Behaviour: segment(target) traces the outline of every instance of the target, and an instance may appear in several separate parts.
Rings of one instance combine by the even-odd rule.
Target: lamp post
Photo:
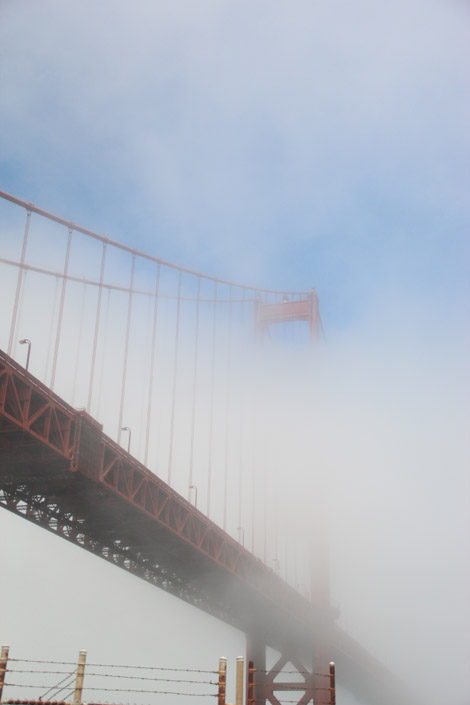
[[[130,455],[131,440],[132,432],[131,428],[127,426],[124,426],[120,428],[123,431],[128,431],[128,446],[127,451]]]
[[[195,494],[195,498],[194,505],[197,510],[197,505],[198,489],[196,485],[192,484],[189,487],[190,493],[191,495],[191,490],[193,489]]]
[[[243,547],[244,545],[245,535],[245,531],[243,527],[239,526],[241,527],[238,527],[239,537],[239,541]]]
[[[28,371],[30,358],[31,348],[31,342],[29,339],[23,338],[25,339],[20,339],[19,342],[21,344],[26,344],[28,345],[28,349],[26,363],[25,369]]]

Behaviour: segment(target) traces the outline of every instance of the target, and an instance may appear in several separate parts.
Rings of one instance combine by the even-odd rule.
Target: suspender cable
[[[132,255],[132,261],[129,296],[128,301],[128,309],[126,331],[124,356],[121,389],[121,395],[119,416],[118,429],[118,442],[120,445],[123,422],[123,414],[126,388],[127,370],[128,356],[132,308],[133,292],[135,268],[135,255]]]
[[[242,511],[243,489],[243,423],[244,414],[243,403],[245,398],[244,391],[246,382],[245,378],[243,384],[239,384],[240,394],[240,411],[239,434],[239,460],[238,505],[238,527],[242,528]],[[245,301],[246,291],[244,286],[242,290],[241,326],[243,331],[243,327],[245,316]]]
[[[229,315],[227,339],[227,358],[226,381],[226,397],[225,420],[225,448],[224,471],[224,488],[223,511],[223,529],[226,530],[227,526],[227,510],[228,488],[228,470],[229,448],[229,427],[230,401],[230,390],[231,384],[230,380],[231,368],[231,354],[232,320],[232,303],[230,300],[229,307]],[[230,285],[229,290],[229,299],[231,299],[232,293],[232,288]]]
[[[263,493],[263,528],[264,532],[263,541],[263,560],[266,565],[267,563],[267,541],[268,537],[267,524],[268,515],[267,512],[269,504],[268,498],[268,494],[270,491],[270,487],[266,480],[266,464],[265,445],[263,442],[262,471],[263,486],[265,487],[265,491]]]
[[[176,316],[175,345],[173,372],[172,397],[172,404],[170,426],[169,462],[168,463],[168,484],[171,485],[173,454],[174,425],[175,417],[176,393],[177,370],[178,354],[179,332],[181,301],[182,270],[179,270],[178,281],[177,309]]]
[[[71,228],[68,228],[68,234],[67,247],[63,273],[62,286],[57,327],[54,353],[50,384],[50,388],[54,391],[55,380],[57,365],[60,341],[64,306],[67,282],[67,278],[70,256],[70,252],[73,232]]]
[[[51,352],[52,340],[52,334],[56,312],[59,281],[60,276],[56,276],[54,296],[54,300],[51,313],[51,318],[49,330],[48,341],[48,349],[46,358],[45,362],[44,375],[44,379],[46,379],[48,374],[49,364]]]
[[[207,496],[207,515],[210,519],[211,487],[212,463],[213,426],[214,414],[214,399],[215,377],[216,340],[216,327],[217,305],[217,292],[218,284],[216,280],[214,283],[214,301],[213,316],[212,339],[211,375],[210,402],[209,441],[208,473]]]
[[[91,406],[93,389],[94,375],[96,359],[97,346],[101,309],[105,262],[106,258],[106,243],[103,243],[101,263],[100,276],[95,323],[95,327],[93,345],[88,394],[87,412],[91,414]]]
[[[103,353],[101,356],[99,377],[98,386],[98,397],[96,407],[96,418],[99,419],[101,418],[102,391],[104,375],[104,369],[106,358],[105,351],[103,348]],[[108,327],[110,306],[111,288],[107,288],[106,303],[104,318],[104,323],[102,336],[103,340],[108,340]]]
[[[24,234],[22,250],[20,264],[18,272],[18,277],[11,323],[10,328],[10,334],[8,346],[8,355],[11,356],[13,343],[15,337],[18,306],[22,283],[25,259],[31,218],[31,210],[27,210],[27,214]]]
[[[190,502],[191,498],[191,488],[193,484],[193,472],[194,450],[195,424],[195,414],[196,392],[197,384],[198,362],[199,323],[200,303],[200,277],[198,277],[197,282],[196,313],[195,329],[194,348],[194,362],[193,379],[192,402],[191,427],[190,449],[189,470],[188,499]]]
[[[258,378],[256,374],[256,383],[251,386],[252,391],[250,409],[253,418],[252,427],[252,443],[251,452],[252,474],[252,484],[251,529],[251,551],[254,555],[255,547],[255,530],[256,508],[256,455],[257,433],[257,397],[256,390],[259,383]],[[255,317],[255,326],[256,324],[256,316],[257,306],[262,302],[260,297],[253,297]],[[263,337],[258,336],[258,331],[255,331],[256,339],[256,344],[259,345],[263,343]],[[257,350],[255,350],[256,356],[257,360]]]
[[[150,358],[150,365],[149,386],[147,410],[147,416],[146,435],[145,446],[144,465],[147,466],[149,445],[151,418],[154,376],[156,337],[158,318],[159,291],[160,281],[160,274],[161,266],[158,262],[157,267],[155,289],[154,302],[153,325]]]
[[[80,312],[79,327],[79,332],[78,341],[76,349],[74,371],[73,383],[72,390],[72,407],[75,403],[75,399],[77,383],[78,370],[80,358],[82,339],[83,328],[84,314],[86,295],[87,289],[87,285],[88,284],[84,283],[82,289],[82,295]]]

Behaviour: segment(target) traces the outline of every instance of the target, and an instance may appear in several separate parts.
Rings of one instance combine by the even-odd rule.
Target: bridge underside
[[[355,642],[334,625],[329,613],[321,613],[232,538],[103,434],[101,427],[86,414],[74,410],[0,351],[0,505],[7,509],[179,597],[242,631],[257,642],[258,656],[263,661],[266,645],[276,649],[290,659],[299,657],[310,661],[322,642],[326,653],[337,662],[341,683],[365,703],[387,705],[411,703],[411,699],[404,697],[403,689],[388,671]]]
[[[238,543],[103,434],[101,427],[86,414],[72,409],[0,351],[0,505],[160,587],[245,632],[256,630],[263,634],[266,644],[279,649],[292,642],[303,643],[309,648],[314,637],[315,616],[311,605]]]

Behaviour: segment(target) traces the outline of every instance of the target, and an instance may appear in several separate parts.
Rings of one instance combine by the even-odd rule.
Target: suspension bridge
[[[2,239],[0,262],[1,327],[0,347],[0,504],[5,508],[144,579],[245,632],[248,658],[263,677],[253,684],[254,702],[280,704],[279,691],[293,691],[299,705],[316,704],[329,703],[329,694],[316,686],[315,672],[327,673],[329,660],[336,661],[339,681],[365,705],[413,702],[388,670],[336,625],[328,596],[328,578],[319,551],[316,581],[310,582],[309,540],[291,533],[282,513],[283,475],[275,479],[272,437],[276,432],[276,412],[266,420],[266,398],[271,373],[268,358],[274,353],[278,370],[309,355],[323,333],[316,291],[270,291],[208,276],[147,255],[1,192]],[[299,665],[307,660],[312,667],[302,686],[273,680],[287,663]],[[266,647],[279,651],[279,660],[271,670],[266,664]]]

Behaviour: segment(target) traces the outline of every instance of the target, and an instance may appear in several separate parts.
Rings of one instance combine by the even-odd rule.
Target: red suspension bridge
[[[311,584],[307,539],[293,535],[283,520],[281,499],[285,477],[275,480],[271,435],[279,430],[266,419],[269,355],[275,350],[277,366],[300,359],[322,333],[316,292],[267,291],[211,277],[177,266],[118,243],[1,192],[2,208],[0,367],[0,505],[135,574],[243,631],[247,636],[247,656],[262,676],[254,686],[255,702],[279,705],[279,691],[293,691],[299,705],[314,702],[319,705],[329,702],[329,694],[316,688],[315,672],[327,672],[329,660],[337,661],[339,681],[365,704],[411,703],[394,677],[335,624],[319,559],[320,578]],[[273,679],[286,663],[300,664],[308,659],[313,668],[302,683],[279,683]],[[266,667],[266,646],[276,649],[281,656],[272,670]]]

